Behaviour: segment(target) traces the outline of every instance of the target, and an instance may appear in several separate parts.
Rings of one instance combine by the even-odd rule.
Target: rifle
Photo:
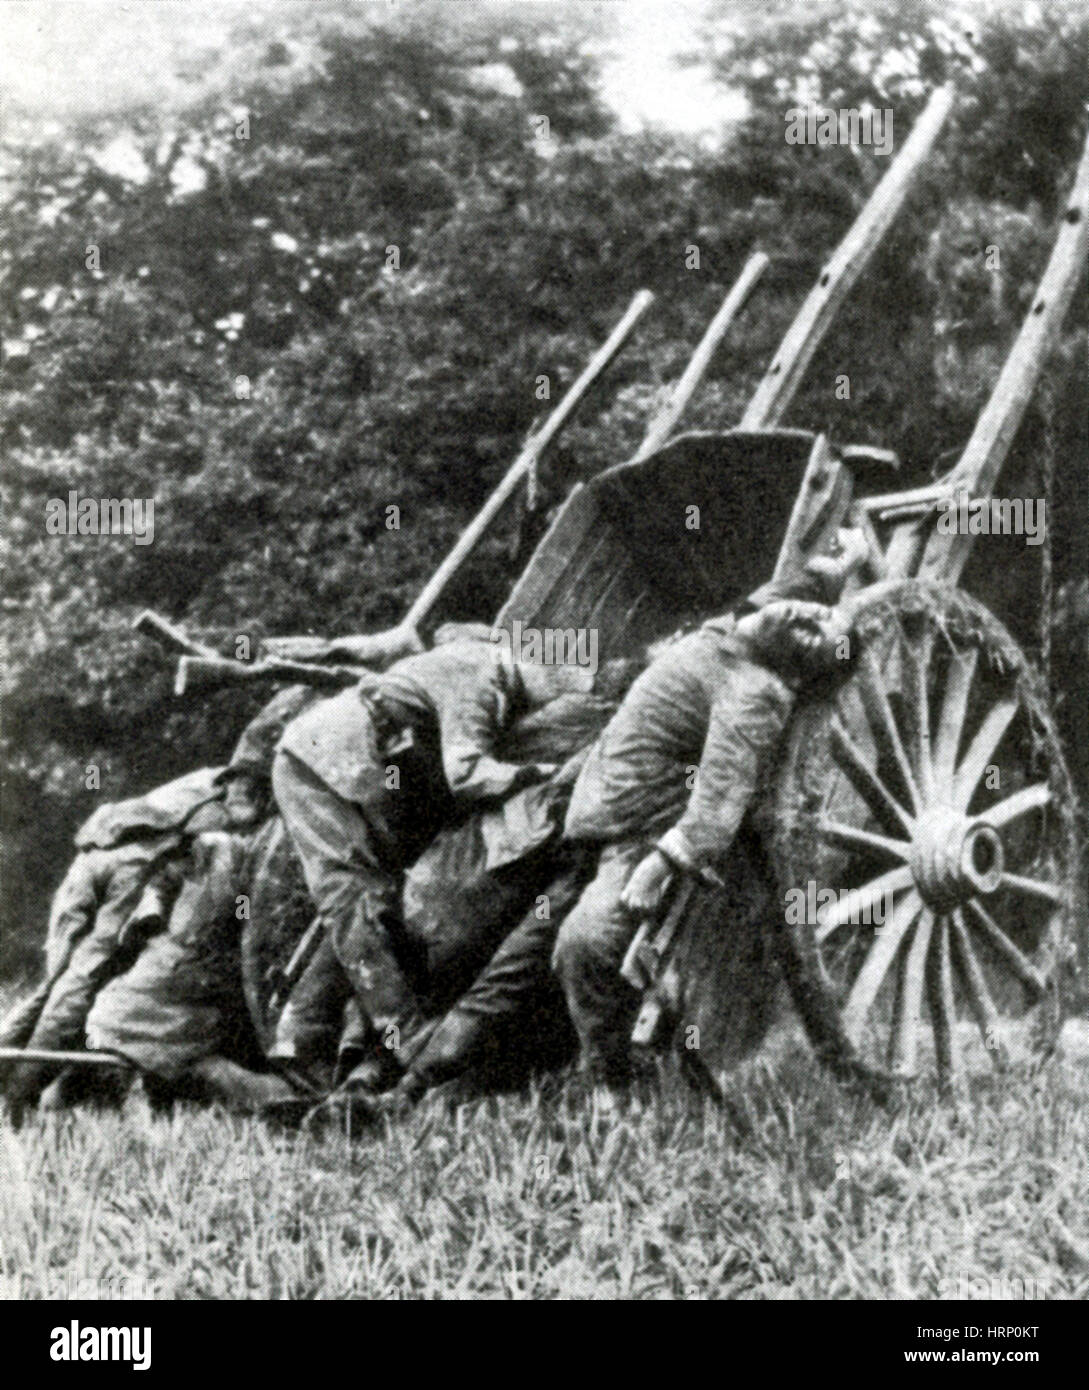
[[[268,680],[293,684],[309,685],[320,689],[337,690],[354,685],[368,673],[366,668],[319,664],[273,659],[266,659],[250,663],[216,655],[208,656],[183,655],[179,658],[173,693],[180,696],[197,691],[206,691],[226,683],[232,684]]]
[[[144,610],[133,622],[133,629],[156,640],[168,650],[180,654],[174,692],[179,696],[195,690],[207,690],[224,683],[271,680],[310,685],[320,688],[337,689],[355,684],[365,673],[363,668],[315,664],[268,657],[256,662],[245,662],[223,656],[214,649],[189,637],[183,630],[151,610]]]
[[[313,959],[324,937],[324,923],[320,917],[315,917],[298,941],[286,965],[274,974],[269,998],[268,1009],[270,1013],[287,1000],[294,988]]]
[[[11,1047],[1,1047],[0,1052],[0,1063],[52,1063],[65,1066],[110,1067],[131,1067],[132,1063],[119,1055],[104,1052],[86,1051],[57,1051]]]
[[[166,650],[195,657],[218,660],[220,655],[212,648],[191,638],[181,629],[152,610],[144,610],[132,621],[134,630],[159,642]]]
[[[622,963],[621,973],[625,980],[644,995],[631,1035],[632,1043],[646,1047],[657,1039],[663,1022],[679,1001],[680,975],[672,958],[675,940],[694,891],[694,883],[686,878],[677,887],[664,919],[647,918],[642,921]]]

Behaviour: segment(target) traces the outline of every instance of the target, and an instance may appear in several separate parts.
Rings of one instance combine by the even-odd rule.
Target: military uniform
[[[136,943],[124,944],[123,931],[152,879],[183,842],[185,824],[200,816],[212,823],[219,794],[216,768],[200,770],[143,796],[101,807],[75,836],[80,850],[54,897],[47,934],[45,979],[35,992],[12,1011],[0,1026],[0,1043],[50,1051],[82,1048],[87,1017],[97,992],[134,958]],[[6,1091],[16,1107],[33,1102],[57,1070],[52,1064],[24,1064],[15,1068]]]
[[[550,855],[549,874],[541,876],[539,897],[548,901],[545,915],[538,900],[522,916],[469,985],[413,1051],[401,1089],[413,1101],[430,1088],[473,1072],[477,1079],[518,1079],[525,1071],[557,1063],[571,1054],[572,1038],[562,991],[549,963],[558,926],[577,901],[593,866],[582,847],[569,845]]]
[[[398,662],[386,672],[309,709],[287,727],[273,765],[273,790],[326,932],[365,1018],[385,1039],[402,1043],[419,1024],[416,969],[404,928],[401,906],[402,872],[463,805],[504,796],[537,775],[533,769],[495,757],[496,741],[524,699],[515,666],[496,644],[460,639]],[[320,957],[299,984],[282,1017],[274,1052],[281,1057],[306,1048],[307,998],[314,1004],[322,992],[310,986],[328,962]]]
[[[729,847],[755,794],[766,784],[795,699],[791,676],[773,671],[729,617],[714,620],[669,646],[638,679],[592,750],[574,788],[564,827],[569,841],[601,847],[597,871],[559,930],[553,959],[579,1038],[584,1068],[604,1081],[625,1079],[629,1063],[628,1039],[638,997],[618,972],[638,924],[622,907],[621,896],[634,868],[655,847],[677,868],[712,881],[720,879]]]
[[[254,840],[251,836],[220,831],[196,836],[178,866],[179,886],[165,930],[152,937],[132,967],[112,980],[99,992],[87,1019],[87,1043],[92,1048],[117,1052],[143,1070],[170,1082],[178,1080],[201,1058],[218,1054],[236,1055],[251,1033],[243,995],[240,966],[238,901],[249,889]],[[256,840],[270,833],[267,822]]]

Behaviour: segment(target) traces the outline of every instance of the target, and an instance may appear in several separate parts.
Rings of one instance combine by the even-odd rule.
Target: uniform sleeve
[[[180,890],[184,875],[182,857],[178,855],[160,864],[143,884],[139,898],[121,927],[130,933],[135,927],[146,934],[163,929],[169,920],[173,904]]]
[[[79,853],[69,868],[52,901],[46,939],[46,975],[52,977],[62,968],[76,941],[92,929],[99,904],[105,892],[107,882],[99,865],[101,855],[96,851],[84,851]]]
[[[485,680],[468,678],[438,709],[444,773],[451,789],[455,794],[468,800],[502,797],[527,780],[528,768],[519,764],[500,761],[492,754],[507,716],[509,699],[496,674]]]
[[[682,818],[659,840],[657,848],[679,867],[709,879],[720,880],[730,846],[755,795],[766,785],[794,702],[787,685],[764,670],[757,677],[743,672],[723,690],[713,706],[707,735],[692,794]]]

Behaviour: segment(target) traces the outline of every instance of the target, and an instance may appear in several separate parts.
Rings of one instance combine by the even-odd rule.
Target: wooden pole
[[[972,435],[957,465],[942,483],[950,499],[962,490],[971,497],[986,497],[992,492],[1049,355],[1054,347],[1089,253],[1089,136],[1086,143],[1056,241],[1034,301]],[[975,537],[930,531],[918,571],[919,578],[955,585],[969,557]]]
[[[769,264],[769,258],[761,251],[750,257],[707,329],[682,375],[675,384],[666,403],[653,418],[633,461],[644,459],[661,447],[671,435],[704,375],[716,349]]]
[[[414,634],[430,614],[449,583],[509,499],[571,417],[592,385],[620,351],[637,323],[653,301],[654,296],[648,290],[641,290],[635,295],[623,317],[557,406],[541,429],[530,438],[499,484],[414,601],[400,626]]]
[[[842,242],[831,257],[788,330],[777,353],[742,417],[740,429],[762,429],[778,424],[799,387],[803,375],[838,310],[873,255],[906,198],[922,164],[929,155],[953,106],[953,88],[947,85],[935,91],[908,138]]]

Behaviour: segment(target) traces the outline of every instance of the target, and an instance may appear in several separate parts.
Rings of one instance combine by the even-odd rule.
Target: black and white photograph
[[[1060,1366],[1050,1321],[1089,1293],[1089,5],[1071,0],[2,0],[0,21],[0,1328],[33,1377],[57,1363],[114,1363],[122,1374],[189,1364],[216,1304],[499,1301],[772,1303],[783,1354],[815,1352],[806,1304],[884,1304],[878,1371],[915,1362]],[[221,1368],[265,1378],[301,1346],[301,1309],[267,1315]]]

